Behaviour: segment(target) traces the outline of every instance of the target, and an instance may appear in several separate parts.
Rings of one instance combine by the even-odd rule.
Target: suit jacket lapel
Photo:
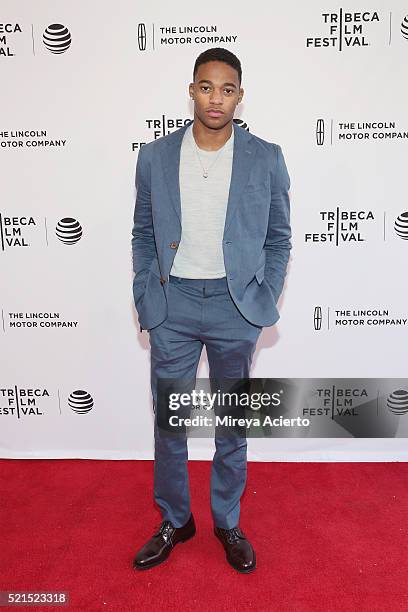
[[[255,141],[249,133],[233,122],[234,130],[234,147],[232,169],[230,186],[224,230],[224,237],[230,225],[234,215],[238,208],[239,203],[250,176],[250,172],[255,158]]]
[[[250,134],[245,130],[233,122],[234,136],[234,144],[232,170],[225,223],[224,234],[227,230],[236,211],[243,191],[249,179],[250,172],[255,156],[255,142]],[[172,204],[181,224],[181,205],[179,175],[180,157],[181,144],[185,131],[190,123],[169,134],[169,137],[163,140],[163,146],[161,149],[161,159]]]
[[[163,146],[161,149],[161,155],[163,170],[165,175],[167,187],[170,195],[172,204],[181,224],[181,207],[180,190],[179,177],[180,155],[182,139],[187,128],[191,122],[190,123],[169,134],[168,137],[163,140]]]

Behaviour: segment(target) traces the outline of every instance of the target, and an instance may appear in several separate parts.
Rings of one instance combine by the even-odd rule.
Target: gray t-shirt
[[[225,276],[222,243],[232,168],[234,137],[234,128],[230,137],[221,149],[215,151],[197,150],[192,130],[193,123],[185,130],[180,153],[180,169],[179,173],[181,206],[182,236],[169,274],[185,278],[220,278]],[[203,166],[208,172],[208,178],[203,178]]]

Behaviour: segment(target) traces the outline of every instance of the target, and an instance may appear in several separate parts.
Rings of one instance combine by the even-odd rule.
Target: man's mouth
[[[207,111],[207,114],[212,117],[219,117],[224,114],[223,111],[218,110],[214,109],[211,109]]]

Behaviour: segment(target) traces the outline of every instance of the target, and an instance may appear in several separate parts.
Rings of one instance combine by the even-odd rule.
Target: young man
[[[133,561],[133,568],[144,569],[156,566],[167,558],[176,544],[195,535],[195,523],[191,512],[187,466],[188,454],[186,438],[164,436],[157,424],[157,387],[159,379],[195,379],[202,348],[206,346],[210,379],[248,379],[255,346],[263,327],[273,325],[279,318],[276,305],[282,290],[291,246],[289,191],[290,181],[280,146],[253,135],[233,122],[234,113],[244,94],[240,61],[233,53],[220,47],[204,51],[196,60],[188,93],[194,101],[194,122],[140,148],[136,169],[136,198],[132,244],[134,273],[133,292],[141,329],[149,332],[151,351],[151,385],[155,415],[154,498],[161,510],[163,521],[159,530],[139,551]],[[246,482],[247,442],[245,437],[221,437],[216,434],[211,476],[211,505],[215,535],[223,544],[228,562],[239,572],[248,573],[256,568],[255,552],[239,526],[240,500]]]

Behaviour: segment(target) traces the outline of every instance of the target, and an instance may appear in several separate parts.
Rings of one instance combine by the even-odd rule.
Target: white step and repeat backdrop
[[[293,244],[286,285],[279,304],[281,321],[262,332],[253,364],[252,377],[316,379],[313,410],[327,416],[327,435],[250,440],[249,457],[255,460],[406,460],[408,429],[407,373],[408,135],[408,3],[400,1],[354,2],[343,5],[331,1],[281,2],[255,0],[250,3],[133,2],[2,0],[0,19],[0,152],[1,186],[0,219],[1,344],[0,399],[0,451],[2,457],[153,458],[148,334],[139,332],[132,294],[131,235],[135,192],[134,175],[138,151],[143,144],[168,133],[193,117],[188,88],[196,56],[207,48],[219,46],[232,50],[242,60],[244,97],[236,116],[252,133],[282,146],[292,181],[291,189]],[[213,440],[195,439],[189,441],[191,458],[211,458]],[[374,406],[364,427],[344,427],[340,417],[347,413],[350,423],[361,407]],[[198,376],[209,376],[204,350]]]

